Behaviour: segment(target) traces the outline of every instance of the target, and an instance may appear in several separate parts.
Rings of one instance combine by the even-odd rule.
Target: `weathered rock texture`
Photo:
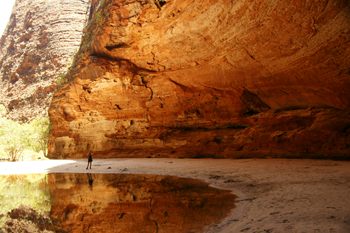
[[[56,80],[64,75],[71,64],[75,53],[78,49],[80,44],[83,29],[89,16],[91,0],[17,0],[14,5],[11,17],[7,26],[1,38],[0,63],[0,103],[5,105],[9,111],[8,117],[20,121],[25,121],[30,120],[38,115],[47,116],[47,112],[51,101],[53,92],[56,88]]]
[[[7,216],[8,216],[5,224],[1,229],[0,227],[0,232],[5,233],[20,232],[43,233],[54,233],[52,224],[48,212],[39,213],[35,210],[29,206],[21,205],[19,207],[10,211]]]
[[[83,39],[75,64],[68,77],[68,82],[61,86],[54,96],[50,109],[50,117],[54,125],[50,140],[49,153],[52,158],[84,157],[88,150],[94,151],[95,157],[149,156],[180,157],[292,157],[349,158],[350,132],[350,3],[345,0],[315,1],[287,0],[274,1],[174,0],[170,1],[146,0],[107,0],[92,19]]]
[[[234,207],[235,196],[227,190],[218,190],[199,180],[175,177],[148,175],[98,174],[64,174],[49,174],[49,179],[51,194],[54,203],[51,209],[51,217],[56,232],[114,232],[135,233],[144,232],[165,233],[169,232],[176,233],[199,232],[205,227],[223,220]]]

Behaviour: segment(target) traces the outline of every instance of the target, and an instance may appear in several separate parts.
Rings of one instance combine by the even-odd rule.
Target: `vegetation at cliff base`
[[[46,157],[47,153],[47,145],[49,134],[50,127],[50,122],[48,118],[44,117],[38,117],[29,123],[25,123],[21,124],[15,121],[6,118],[6,108],[2,105],[0,105],[0,158],[5,158],[11,161],[17,161],[25,159],[33,160],[41,154]]]
[[[100,12],[96,12],[95,15],[95,21],[96,23],[100,23],[102,21],[103,17],[102,13]]]
[[[67,82],[66,74],[61,74],[57,77],[56,82],[59,86],[60,85]]]

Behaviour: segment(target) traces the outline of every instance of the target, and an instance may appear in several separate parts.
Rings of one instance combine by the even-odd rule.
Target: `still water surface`
[[[40,217],[32,217],[33,226],[23,226],[28,228],[35,227],[42,231],[51,232],[116,232],[131,233],[150,232],[154,233],[169,232],[175,233],[198,232],[203,232],[207,226],[218,223],[224,219],[234,207],[235,196],[228,191],[209,187],[207,183],[193,179],[159,175],[113,174],[86,174],[58,173],[56,174],[40,174],[0,176],[0,210],[1,226],[4,230],[16,227],[15,221],[19,221],[25,209],[29,207],[31,213],[35,212]],[[29,214],[25,213],[23,218],[29,219]]]

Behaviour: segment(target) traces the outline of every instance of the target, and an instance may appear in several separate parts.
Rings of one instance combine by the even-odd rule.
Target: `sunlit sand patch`
[[[55,168],[55,167],[74,163],[77,161],[71,160],[49,160],[47,161],[35,161],[13,162],[6,162],[0,163],[0,175],[20,174],[37,173],[49,173],[51,169]]]

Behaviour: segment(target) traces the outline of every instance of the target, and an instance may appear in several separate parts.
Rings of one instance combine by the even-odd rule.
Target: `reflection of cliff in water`
[[[220,190],[210,187],[204,182],[192,179],[157,175],[133,175],[111,174],[49,174],[49,183],[53,205],[51,209],[51,216],[56,232],[121,232],[125,233],[154,232],[163,233],[170,232],[174,233],[181,232],[201,232],[207,226],[223,220],[234,206],[234,196],[228,190]]]

